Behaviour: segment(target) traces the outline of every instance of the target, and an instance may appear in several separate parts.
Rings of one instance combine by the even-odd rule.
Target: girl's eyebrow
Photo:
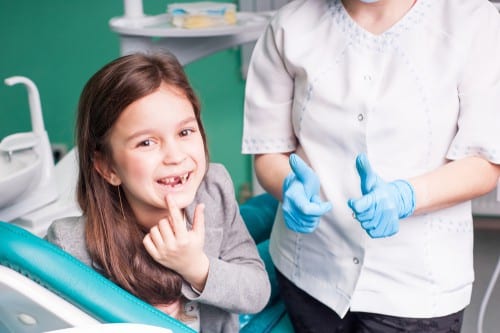
[[[133,140],[135,138],[149,133],[154,130],[151,128],[147,128],[133,133],[127,137],[127,141]],[[197,121],[196,120],[195,116],[190,116],[182,120],[178,123],[178,127],[182,127],[192,123]]]
[[[196,118],[193,116],[191,116],[183,120],[178,124],[181,126],[183,126],[189,123],[196,122]]]

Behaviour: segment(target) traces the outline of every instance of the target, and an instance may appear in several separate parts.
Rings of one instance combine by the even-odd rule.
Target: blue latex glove
[[[288,228],[296,232],[303,233],[310,233],[316,229],[321,216],[332,209],[331,203],[321,201],[319,195],[320,184],[318,178],[311,168],[296,154],[292,154],[289,159],[289,162],[292,170],[289,175],[285,178],[283,185],[283,202],[282,207],[285,223]]]
[[[363,195],[360,199],[348,199],[348,205],[353,211],[357,220],[361,223],[362,228],[366,230],[370,237],[377,238],[392,236],[399,231],[399,220],[411,215],[414,211],[415,207],[415,196],[413,186],[406,181],[402,180],[398,180],[391,182],[386,182],[379,177],[372,169],[366,155],[360,153],[356,160],[356,166],[361,182],[361,191]]]

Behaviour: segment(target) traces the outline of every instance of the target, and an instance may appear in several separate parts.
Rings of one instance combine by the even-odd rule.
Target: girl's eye
[[[185,129],[181,130],[179,135],[182,137],[187,136],[193,133],[195,131],[192,129]]]
[[[153,141],[151,139],[148,139],[144,140],[140,142],[139,142],[138,146],[143,147],[148,147],[153,145]]]

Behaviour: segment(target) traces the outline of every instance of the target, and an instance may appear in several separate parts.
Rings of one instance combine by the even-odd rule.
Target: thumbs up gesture
[[[292,154],[289,159],[289,162],[292,170],[285,179],[283,186],[283,202],[282,207],[285,223],[288,228],[296,232],[303,233],[309,233],[315,230],[319,222],[319,218],[324,214],[332,209],[331,203],[321,201],[319,194],[320,186],[319,179],[310,167],[296,154]]]
[[[399,220],[411,215],[415,209],[415,197],[414,190],[411,184],[404,180],[398,180],[391,182],[386,182],[379,177],[373,170],[365,154],[359,154],[356,160],[356,166],[361,182],[361,189],[362,197],[357,199],[348,199],[348,205],[354,213],[356,218],[360,223],[362,228],[366,230],[370,237],[375,238],[387,237],[396,234],[399,230]]]

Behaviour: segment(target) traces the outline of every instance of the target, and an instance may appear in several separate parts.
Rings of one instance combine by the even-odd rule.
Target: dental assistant
[[[295,0],[279,10],[255,46],[247,78],[242,153],[254,155],[256,175],[262,187],[281,201],[271,235],[270,252],[278,272],[279,284],[295,332],[460,332],[464,310],[469,303],[474,279],[473,262],[473,225],[470,200],[491,191],[497,184],[500,170],[500,16],[494,6],[486,0]]]

